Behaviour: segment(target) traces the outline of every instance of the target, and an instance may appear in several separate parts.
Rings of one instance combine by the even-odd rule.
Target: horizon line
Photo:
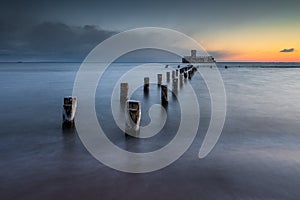
[[[214,62],[217,63],[300,63],[300,61],[245,61],[227,60],[221,60],[219,61]],[[82,63],[85,61],[61,61],[59,60],[55,61],[51,61],[44,60],[40,61],[0,61],[0,63],[40,63]],[[211,63],[183,63],[179,61],[118,61],[116,62],[111,62],[114,63],[174,63],[191,64],[213,64]],[[87,63],[105,63],[107,62],[102,62],[98,61],[100,62],[84,62]]]

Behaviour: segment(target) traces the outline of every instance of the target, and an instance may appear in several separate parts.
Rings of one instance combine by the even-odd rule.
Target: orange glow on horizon
[[[289,24],[264,26],[264,24],[260,25],[254,24],[256,25],[250,26],[240,27],[236,29],[223,30],[214,34],[204,35],[198,36],[197,40],[198,40],[208,52],[218,52],[219,56],[215,58],[216,60],[227,61],[234,61],[281,62],[300,62],[300,27],[296,26],[292,26]],[[294,52],[280,52],[282,49],[294,48]]]
[[[277,52],[279,53],[267,52],[262,53],[252,52],[254,53],[250,52],[246,54],[240,54],[238,55],[225,57],[221,58],[217,58],[217,60],[232,61],[244,61],[263,62],[300,62],[300,59],[296,52],[287,53]]]

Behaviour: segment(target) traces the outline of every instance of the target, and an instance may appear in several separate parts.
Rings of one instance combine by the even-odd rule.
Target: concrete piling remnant
[[[128,83],[121,83],[120,86],[120,101],[121,103],[125,103],[128,99],[128,90],[129,88]]]

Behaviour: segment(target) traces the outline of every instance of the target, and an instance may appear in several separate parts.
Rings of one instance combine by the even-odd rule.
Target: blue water
[[[210,104],[208,91],[201,77],[196,75],[191,81],[196,90],[201,101],[201,114],[200,127],[196,140],[184,155],[174,163],[166,168],[152,173],[135,175],[122,173],[111,169],[101,164],[90,155],[82,144],[75,130],[61,130],[62,97],[72,94],[73,83],[80,63],[0,63],[0,168],[0,199],[7,199],[133,199],[137,198],[142,199],[300,199],[300,173],[300,72],[299,63],[222,63],[218,64],[225,86],[227,98],[227,112],[225,125],[220,139],[211,153],[206,158],[199,160],[197,155],[210,119]],[[165,136],[148,141],[127,141],[112,134],[111,138],[117,146],[134,151],[144,151],[159,148],[173,137]],[[116,63],[117,67],[132,67],[135,63]],[[101,113],[101,103],[97,103],[96,108]],[[110,125],[110,118],[105,118],[108,128]],[[170,63],[170,67],[175,67],[179,63]],[[177,116],[172,115],[175,122]]]

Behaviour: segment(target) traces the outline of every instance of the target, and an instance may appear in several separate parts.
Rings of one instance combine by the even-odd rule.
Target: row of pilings
[[[174,95],[178,95],[178,81],[181,87],[186,79],[191,79],[197,70],[197,68],[192,65],[187,65],[189,66],[182,67],[178,69],[166,72],[166,82],[169,83],[172,79],[172,88],[171,90]],[[167,84],[163,84],[163,74],[157,74],[157,85],[160,86],[161,90],[161,102],[164,106],[168,104],[168,86]],[[128,83],[122,82],[124,83],[120,83],[120,101],[121,103],[125,103],[128,99],[128,93],[129,87]],[[144,77],[144,84],[143,89],[144,87],[144,93],[149,93],[150,87],[150,78],[148,77]]]

